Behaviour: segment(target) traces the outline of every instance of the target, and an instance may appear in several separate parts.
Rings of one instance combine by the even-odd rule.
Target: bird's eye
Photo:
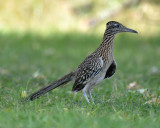
[[[119,26],[119,24],[114,24],[114,27],[118,28]]]

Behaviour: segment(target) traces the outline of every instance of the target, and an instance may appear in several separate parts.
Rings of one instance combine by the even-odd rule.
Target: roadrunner
[[[58,80],[39,90],[28,97],[29,100],[33,100],[50,91],[64,84],[66,84],[71,81],[75,82],[74,83],[72,90],[72,91],[77,92],[81,90],[82,90],[83,94],[85,98],[88,103],[90,102],[88,98],[89,95],[90,100],[94,103],[91,93],[93,87],[103,81],[104,79],[109,78],[115,73],[116,69],[116,63],[114,59],[113,52],[113,44],[114,38],[116,34],[121,32],[125,32],[138,33],[134,30],[130,29],[115,21],[111,21],[106,24],[106,29],[104,35],[103,40],[99,47],[82,62],[75,70],[68,74],[64,76]]]

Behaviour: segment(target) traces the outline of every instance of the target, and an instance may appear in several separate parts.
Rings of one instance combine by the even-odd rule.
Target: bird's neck
[[[104,62],[108,63],[113,60],[113,43],[115,35],[115,34],[105,32],[102,43],[100,45],[97,50],[99,54],[102,58],[104,61]]]

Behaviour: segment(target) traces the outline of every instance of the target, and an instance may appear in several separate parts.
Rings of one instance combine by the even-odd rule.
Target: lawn
[[[0,34],[0,128],[37,128],[41,127],[70,128],[104,128],[108,127],[113,128],[159,128],[160,126],[160,75],[160,37],[156,36],[146,37],[140,34],[131,34],[125,33],[117,35],[114,44],[114,55],[118,65],[116,73],[111,79],[108,79],[94,88],[93,95],[96,105],[88,104],[83,97],[81,92],[76,94],[72,93],[71,91],[73,83],[70,83],[63,87],[58,88],[32,102],[22,102],[23,92],[26,91],[28,95],[51,82],[68,73],[77,67],[83,59],[98,47],[103,38],[95,33],[67,32],[69,33],[55,32],[51,33],[48,35],[38,34],[29,32],[27,33],[1,33]]]

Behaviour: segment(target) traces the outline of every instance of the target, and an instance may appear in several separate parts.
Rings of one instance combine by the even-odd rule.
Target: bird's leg
[[[88,89],[87,85],[83,90],[84,91],[82,91],[85,98],[88,103],[90,103],[89,99],[88,98],[87,93],[86,93]]]
[[[91,99],[93,104],[95,105],[94,101],[92,97],[91,90],[92,92],[92,89],[88,89],[88,94],[90,98]]]
[[[85,91],[83,91],[83,94],[87,102],[90,103],[87,95]]]

